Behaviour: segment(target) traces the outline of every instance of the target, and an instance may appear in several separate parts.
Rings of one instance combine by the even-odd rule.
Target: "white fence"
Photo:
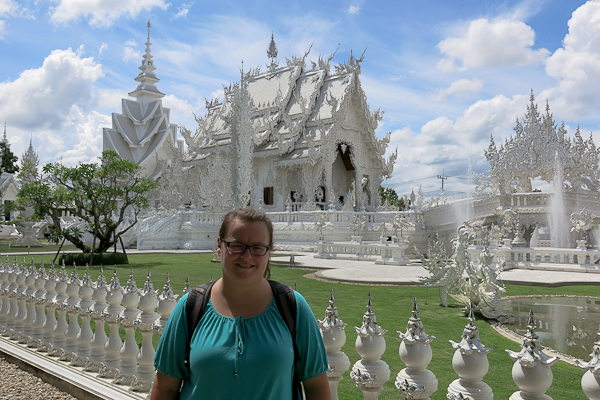
[[[71,274],[67,273],[64,264],[57,272],[52,265],[47,273],[44,266],[18,264],[16,258],[14,262],[0,262],[0,336],[15,349],[31,349],[33,354],[41,359],[60,360],[60,367],[70,369],[91,382],[110,379],[113,385],[143,394],[149,392],[155,373],[153,362],[155,352],[152,342],[154,334],[160,334],[176,304],[176,297],[173,293],[168,277],[160,294],[155,290],[149,273],[143,288],[138,289],[132,274],[124,288],[120,283],[115,271],[109,283],[102,272],[94,283],[87,270],[81,280],[74,265]],[[437,378],[427,367],[432,358],[430,343],[433,338],[427,335],[419,317],[416,300],[406,333],[401,333],[400,357],[407,366],[396,375],[395,384],[400,399],[428,399],[437,389],[446,391],[448,399],[493,399],[492,389],[482,381],[488,369],[487,350],[482,344],[471,317],[459,343],[452,343],[456,350],[452,364],[459,377],[446,388],[438,388]],[[337,399],[338,383],[347,372],[365,399],[376,400],[391,374],[388,364],[381,359],[386,347],[385,332],[378,324],[369,300],[362,326],[355,328],[358,334],[356,349],[361,358],[350,369],[350,360],[341,350],[346,340],[345,325],[339,318],[332,293],[324,320],[319,322],[328,356],[329,368],[328,376],[333,399]],[[521,351],[508,354],[514,359],[513,380],[523,390],[512,395],[511,399],[541,399],[552,382],[551,367],[555,360],[547,358],[540,350],[532,321]],[[587,371],[583,390],[589,398],[600,391],[600,387],[593,372],[600,353],[600,341],[594,348],[595,357],[588,365],[579,365]],[[141,347],[136,343],[135,334],[138,330],[142,335]],[[125,332],[125,341],[118,332],[122,327]],[[105,324],[109,329],[109,335],[105,334]],[[132,393],[131,398],[141,398]]]

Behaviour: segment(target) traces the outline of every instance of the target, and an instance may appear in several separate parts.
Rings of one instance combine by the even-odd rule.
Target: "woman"
[[[250,208],[229,212],[224,218],[217,240],[223,275],[213,286],[206,309],[191,338],[190,365],[189,372],[184,363],[187,334],[187,319],[185,309],[187,295],[178,303],[165,328],[156,352],[155,365],[157,372],[150,400],[177,399],[227,399],[292,400],[292,381],[295,367],[304,388],[307,400],[330,400],[330,395],[327,377],[327,358],[320,334],[313,314],[303,297],[294,291],[297,305],[296,328],[296,343],[301,359],[294,368],[294,354],[291,335],[276,306],[271,287],[267,279],[270,274],[269,259],[273,241],[273,226],[265,213]]]

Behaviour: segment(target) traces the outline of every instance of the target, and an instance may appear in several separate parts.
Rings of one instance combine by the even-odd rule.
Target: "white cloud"
[[[81,47],[76,53],[70,48],[66,50],[54,50],[44,61],[40,68],[24,70],[15,81],[0,82],[0,115],[5,115],[11,125],[24,129],[59,129],[69,117],[70,108],[74,105],[87,106],[93,99],[93,85],[98,79],[104,76],[101,65],[95,63],[93,58],[81,58]]]
[[[446,117],[437,117],[424,124],[418,133],[406,128],[393,131],[388,151],[398,147],[399,153],[393,177],[385,185],[398,187],[399,193],[410,193],[411,189],[423,185],[425,191],[438,189],[441,183],[434,178],[443,172],[448,175],[466,177],[470,159],[476,173],[487,171],[489,167],[483,151],[489,144],[490,134],[494,136],[496,143],[500,143],[512,133],[516,115],[522,117],[526,110],[527,96],[517,96],[510,98],[499,95],[487,100],[481,100],[472,105],[459,117],[454,121]]]
[[[360,10],[360,7],[352,5],[347,9],[347,13],[352,15],[356,15],[359,14]]]
[[[489,68],[528,65],[544,61],[550,52],[544,48],[536,50],[532,49],[535,39],[535,33],[532,28],[520,21],[508,20],[504,19],[493,22],[483,18],[472,21],[466,33],[462,37],[447,38],[439,43],[438,47],[445,56],[438,64],[438,69],[445,72],[483,67]]]
[[[126,63],[133,60],[133,61],[137,60],[141,61],[142,55],[141,57],[141,53],[135,48],[139,46],[138,45],[136,41],[132,39],[125,42],[125,46],[123,52],[124,53],[123,60]]]
[[[480,79],[475,78],[471,79],[463,79],[453,82],[448,88],[440,89],[437,94],[435,99],[439,101],[445,100],[449,96],[454,96],[458,98],[464,98],[470,95],[478,93],[483,87],[483,83]]]
[[[569,31],[564,40],[564,46],[555,51],[548,59],[546,66],[546,73],[558,81],[558,85],[545,91],[540,94],[551,99],[553,110],[560,110],[564,118],[575,119],[597,112],[597,105],[600,101],[600,2],[589,1],[573,12],[572,16],[568,23]]]
[[[88,20],[91,26],[106,28],[112,26],[114,22],[122,16],[126,16],[130,18],[135,18],[143,11],[149,11],[156,7],[165,11],[170,4],[163,0],[53,0],[59,3],[56,7],[50,7],[51,22],[58,24],[69,22],[73,20],[77,20],[82,17]]]
[[[102,128],[111,126],[111,116],[98,113],[96,111],[86,114],[80,110],[77,106],[73,106],[72,110],[73,124],[76,134],[76,142],[72,144],[69,142],[70,148],[62,152],[62,160],[65,165],[75,165],[79,162],[93,162],[102,153]]]
[[[175,19],[182,17],[187,17],[191,7],[192,7],[194,3],[193,2],[191,3],[185,3],[180,7],[178,7],[178,11],[174,16]]]
[[[108,49],[108,44],[107,44],[103,42],[100,47],[98,53],[99,56],[101,56],[104,51]]]

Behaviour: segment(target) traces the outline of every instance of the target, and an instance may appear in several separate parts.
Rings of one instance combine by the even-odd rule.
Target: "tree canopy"
[[[98,163],[80,163],[74,167],[63,166],[59,163],[50,163],[45,165],[37,179],[24,183],[18,195],[19,203],[23,206],[33,207],[35,211],[32,218],[37,219],[49,217],[51,221],[51,236],[57,240],[63,238],[68,240],[84,252],[92,252],[92,247],[84,243],[82,229],[61,227],[61,216],[67,212],[85,222],[84,228],[95,237],[96,241],[93,251],[97,253],[106,252],[117,240],[137,223],[139,213],[149,205],[146,195],[149,191],[158,187],[158,183],[148,178],[142,177],[138,174],[141,167],[129,161],[122,159],[115,151],[104,151]]]
[[[18,157],[14,155],[10,149],[9,145],[5,142],[0,142],[0,173],[4,172],[13,174],[19,171],[19,168],[17,164]]]
[[[399,197],[395,190],[391,188],[386,188],[380,185],[379,189],[379,193],[382,204],[388,203],[389,204],[397,207],[401,210],[404,204],[404,199],[401,197]]]

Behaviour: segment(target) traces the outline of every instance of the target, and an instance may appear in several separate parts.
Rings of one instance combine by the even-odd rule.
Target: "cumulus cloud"
[[[424,124],[417,133],[407,128],[393,131],[388,149],[400,148],[393,178],[385,184],[398,187],[399,193],[410,193],[411,189],[421,185],[428,190],[439,189],[440,182],[435,181],[435,177],[443,171],[448,175],[466,177],[471,162],[474,170],[482,173],[490,168],[483,151],[489,146],[490,135],[494,135],[495,142],[500,143],[512,133],[516,115],[522,117],[526,109],[528,97],[519,95],[511,98],[499,95],[487,100],[481,100],[467,108],[463,114],[455,120],[445,117],[437,117]]]
[[[100,47],[98,52],[99,56],[101,56],[103,52],[107,49],[108,49],[108,44],[107,44],[103,42]]]
[[[588,1],[573,12],[572,16],[568,23],[569,31],[564,40],[564,45],[548,58],[546,66],[546,73],[558,81],[557,87],[546,90],[541,94],[553,100],[553,109],[558,110],[567,118],[580,118],[598,110],[596,106],[600,100],[600,23],[600,2]]]
[[[130,40],[126,41],[125,46],[123,52],[123,60],[126,64],[130,61],[141,60],[142,57],[140,52],[136,49],[138,45],[136,41],[134,40]]]
[[[486,68],[528,65],[544,61],[549,54],[548,50],[544,48],[536,50],[532,48],[535,40],[535,31],[523,22],[505,19],[492,22],[483,18],[472,21],[465,34],[459,37],[448,38],[440,42],[437,46],[445,57],[438,64],[438,69],[444,72],[484,67]]]
[[[347,13],[351,15],[355,15],[359,14],[360,10],[360,7],[353,5],[352,5],[347,9]]]
[[[65,165],[75,165],[79,162],[94,162],[101,153],[103,145],[102,140],[102,128],[111,126],[111,116],[102,114],[95,111],[88,113],[83,112],[79,107],[73,106],[72,111],[72,126],[76,134],[76,141],[73,146],[61,153],[62,161]]]
[[[87,105],[91,102],[93,95],[93,86],[96,81],[104,76],[101,65],[97,64],[92,58],[82,58],[82,47],[76,52],[70,48],[66,50],[54,50],[44,61],[40,68],[23,71],[17,79],[0,83],[0,115],[8,116],[9,123],[25,129],[39,129],[44,128],[59,129],[69,117],[70,110],[73,105]]]
[[[165,11],[169,5],[165,0],[115,0],[111,1],[101,0],[56,0],[59,4],[55,7],[50,7],[51,20],[53,23],[60,24],[83,18],[87,19],[90,25],[96,27],[107,28],[113,25],[116,20],[123,16],[131,18],[135,18],[143,11],[149,11],[156,7]]]
[[[453,82],[448,88],[440,89],[435,97],[436,100],[441,101],[445,99],[450,96],[454,96],[458,98],[464,98],[470,95],[478,93],[483,87],[483,83],[480,79],[475,78],[471,79],[463,79]]]

